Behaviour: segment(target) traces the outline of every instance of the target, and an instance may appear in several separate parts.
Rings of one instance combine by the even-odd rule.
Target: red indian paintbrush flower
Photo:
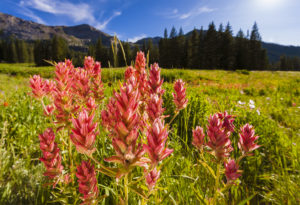
[[[231,142],[229,138],[230,132],[227,132],[223,127],[223,123],[219,118],[217,114],[212,115],[214,116],[210,116],[209,120],[209,124],[207,128],[207,134],[209,138],[207,145],[213,152],[217,159],[220,160],[224,158],[229,156],[229,154],[233,149],[231,145]]]
[[[125,79],[126,82],[130,77],[135,75],[135,69],[131,66],[127,67],[127,68],[124,75]]]
[[[105,159],[106,161],[118,163],[122,165],[122,171],[118,173],[118,178],[135,166],[140,166],[144,165],[145,161],[143,157],[144,153],[143,147],[139,143],[137,146],[137,140],[139,133],[139,119],[138,110],[139,98],[139,94],[138,90],[133,88],[132,84],[125,83],[124,85],[120,87],[120,92],[114,92],[114,96],[110,100],[108,106],[107,105],[108,110],[103,111],[101,115],[102,117],[103,125],[111,132],[112,140],[112,144],[117,155]]]
[[[197,148],[201,150],[202,150],[203,147],[205,142],[204,143],[205,135],[203,131],[203,128],[199,126],[197,126],[196,129],[193,130],[193,140],[192,144]]]
[[[165,109],[163,108],[162,107],[163,101],[161,97],[160,97],[156,94],[152,94],[148,100],[147,103],[147,108],[146,108],[150,122],[154,122],[155,119],[162,117],[162,115]]]
[[[89,76],[89,81],[90,81],[89,85],[91,93],[92,93],[95,100],[99,102],[99,101],[103,99],[104,92],[102,80],[101,75],[101,65],[98,61],[94,62],[94,59],[91,57],[86,57],[84,63],[84,68],[87,72]]]
[[[43,157],[39,159],[45,164],[46,170],[43,176],[47,176],[52,179],[56,177],[62,173],[63,167],[61,164],[61,157],[59,154],[59,149],[54,141],[55,137],[54,133],[51,128],[47,128],[44,133],[39,135],[40,143],[40,149],[41,149],[43,153]]]
[[[154,188],[156,184],[158,179],[159,179],[160,175],[160,171],[157,171],[157,170],[156,166],[153,170],[148,173],[146,170],[144,171],[146,176],[145,175],[146,181],[146,183],[148,187],[149,191],[150,191]]]
[[[168,149],[166,145],[166,141],[168,136],[168,133],[167,126],[164,125],[164,121],[162,119],[158,118],[153,122],[153,123],[151,127],[149,125],[147,132],[147,144],[148,145],[144,144],[144,148],[148,154],[154,168],[160,161],[161,161],[172,153],[173,151],[172,149]]]
[[[95,171],[93,165],[92,166],[89,162],[83,161],[82,161],[81,165],[78,165],[77,168],[76,177],[77,175],[79,186],[79,192],[84,195],[83,196],[82,199],[83,199],[83,203],[81,204],[92,204],[96,202],[94,201],[97,197],[99,193],[99,191],[97,185],[97,180]]]
[[[136,72],[138,73],[137,77],[145,70],[146,62],[146,60],[143,52],[139,51],[141,52],[137,52],[135,63]]]
[[[34,75],[30,80],[30,86],[32,90],[32,92],[34,96],[34,97],[39,99],[43,97],[44,97],[45,93],[44,86],[45,88],[45,84],[42,78],[38,75]]]
[[[97,123],[93,123],[94,114],[88,115],[88,113],[84,108],[79,114],[77,119],[72,118],[74,129],[72,129],[71,138],[72,141],[76,147],[77,151],[80,153],[90,155],[95,151],[94,145],[96,136],[98,134],[96,131]]]
[[[227,182],[231,182],[235,180],[241,176],[241,170],[238,170],[239,167],[233,159],[229,159],[227,163],[225,162],[224,161],[225,173],[227,180]]]
[[[177,111],[178,111],[185,108],[187,106],[188,100],[186,97],[186,88],[184,86],[185,83],[180,79],[174,83],[174,87],[175,93],[173,93],[173,101],[176,107]]]
[[[51,105],[47,105],[44,109],[44,113],[46,116],[50,116],[53,112],[54,111],[54,107]]]
[[[149,81],[148,79],[149,90],[150,94],[156,94],[160,96],[166,91],[162,89],[163,80],[161,79],[160,72],[161,71],[157,63],[153,63],[155,64],[151,65],[151,68],[149,72]]]
[[[89,96],[91,92],[90,85],[89,87],[89,82],[90,76],[89,76],[87,71],[79,68],[80,69],[75,69],[73,78],[74,81],[72,87],[73,91],[77,96],[85,101]]]
[[[240,138],[238,143],[239,149],[241,149],[243,153],[247,153],[252,151],[260,147],[260,146],[255,143],[255,139],[256,141],[259,137],[260,136],[255,136],[255,131],[252,125],[249,125],[248,123],[242,127],[239,134]]]
[[[235,116],[231,115],[227,115],[229,114],[225,111],[224,113],[218,113],[218,116],[220,120],[222,120],[223,123],[222,126],[225,130],[232,133],[233,132],[234,132],[235,127],[233,123],[235,119]]]

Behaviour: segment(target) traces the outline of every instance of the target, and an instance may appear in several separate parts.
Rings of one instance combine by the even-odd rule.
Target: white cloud
[[[210,8],[206,6],[202,6],[202,7],[193,8],[193,9],[186,13],[180,13],[178,9],[171,9],[167,10],[162,13],[158,13],[158,15],[161,15],[167,18],[174,18],[183,20],[186,19],[194,17],[204,13],[209,13],[214,11],[217,9]]]
[[[108,23],[114,18],[121,15],[122,13],[118,11],[116,12],[114,12],[112,16],[107,19],[103,22],[101,23],[97,23],[95,26],[96,28],[101,30],[105,29]]]
[[[72,3],[68,1],[62,0],[29,0],[25,1],[21,0],[19,4],[22,8],[25,8],[29,10],[29,8],[52,14],[66,16],[70,18],[75,22],[80,22],[84,21],[89,24],[94,26],[99,29],[105,29],[108,23],[114,18],[122,14],[121,13],[120,11],[115,11],[112,16],[102,22],[98,22],[94,15],[94,11],[93,9],[89,4],[85,3]],[[38,20],[37,18],[33,16],[34,14],[31,10],[32,17],[34,20]]]
[[[178,16],[180,20],[181,19],[185,19],[197,16],[204,13],[209,13],[214,11],[217,9],[210,8],[206,6],[202,7],[200,7],[196,9],[192,9],[192,10],[186,13],[182,14]]]
[[[24,8],[22,9],[20,9],[20,13],[21,13],[26,16],[30,18],[38,23],[42,24],[46,24],[46,22],[38,16],[34,14],[31,10]]]
[[[148,36],[146,34],[142,34],[137,36],[136,36],[132,38],[129,38],[128,41],[134,43],[139,40],[144,38]]]

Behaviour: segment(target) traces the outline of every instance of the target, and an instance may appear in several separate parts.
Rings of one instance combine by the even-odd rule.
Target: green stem
[[[171,124],[179,113],[179,111],[176,111],[175,114],[168,124],[171,125]]]
[[[216,176],[215,187],[215,191],[213,201],[214,204],[217,204],[218,191],[219,187],[220,170],[220,163],[218,163],[217,166]]]
[[[128,205],[128,174],[125,174],[124,179],[124,194],[125,196],[124,195],[125,201],[125,205]]]
[[[73,163],[72,148],[72,144],[69,131],[68,130],[69,145],[68,149],[69,147],[69,156],[70,166],[70,170],[71,178],[74,179],[73,172],[73,165],[74,167]]]

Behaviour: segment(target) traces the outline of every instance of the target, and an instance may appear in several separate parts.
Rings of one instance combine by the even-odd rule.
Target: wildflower
[[[51,105],[47,105],[44,110],[44,114],[47,116],[49,116],[53,113],[54,109],[55,108]]]
[[[187,106],[188,100],[186,97],[186,88],[184,88],[184,84],[186,84],[180,79],[174,83],[174,87],[175,93],[173,93],[173,100],[176,107],[177,111],[179,111]]]
[[[153,63],[155,64],[151,65],[151,68],[149,72],[149,78],[148,82],[149,86],[149,90],[150,94],[158,94],[160,96],[166,91],[162,89],[162,85],[163,81],[160,76],[160,71],[161,71],[157,63]]]
[[[210,116],[209,120],[209,124],[207,128],[207,134],[209,138],[207,145],[213,152],[218,161],[229,156],[229,154],[233,149],[231,145],[231,142],[229,138],[230,132],[228,132],[223,128],[223,124],[221,120],[219,118],[217,114],[212,115],[214,116]]]
[[[138,112],[139,98],[139,94],[138,90],[134,88],[131,84],[126,83],[120,87],[120,93],[114,92],[114,96],[110,100],[106,110],[101,113],[103,124],[111,133],[112,139],[112,144],[114,148],[116,155],[105,159],[105,161],[118,163],[122,165],[117,177],[119,178],[129,171],[135,166],[141,166],[145,165],[144,150],[141,144],[137,144],[138,133],[140,122]]]
[[[3,105],[4,107],[8,107],[9,105],[9,103],[8,102],[4,102]]]
[[[134,76],[135,70],[132,66],[131,66],[127,67],[127,68],[125,72],[125,81],[126,81],[132,76]]]
[[[43,79],[38,75],[34,75],[30,80],[30,86],[32,90],[32,92],[34,96],[34,97],[39,99],[43,97],[44,97],[45,93],[44,88],[45,85]]]
[[[77,97],[79,97],[85,100],[86,99],[88,98],[91,92],[89,84],[89,80],[90,76],[88,74],[86,70],[82,69],[76,69],[76,70],[74,73],[74,82],[72,86],[72,87],[74,91],[77,95]]]
[[[162,107],[163,102],[162,98],[155,94],[152,94],[149,99],[147,103],[147,111],[149,118],[150,121],[152,122],[157,118],[161,117],[165,109],[163,108]]]
[[[260,111],[257,109],[256,111],[258,115],[260,115]]]
[[[192,144],[197,148],[201,150],[202,150],[204,143],[205,133],[204,135],[203,128],[199,126],[197,126],[196,129],[193,130],[193,140]]]
[[[157,118],[153,123],[151,127],[150,126],[148,127],[147,136],[147,146],[145,143],[144,148],[148,154],[154,168],[160,161],[161,161],[172,153],[173,151],[172,149],[168,149],[166,145],[166,141],[168,136],[168,132],[167,128],[164,124],[163,120],[159,118]]]
[[[146,170],[144,171],[146,176],[145,175],[146,183],[147,185],[149,190],[152,191],[155,186],[160,176],[160,171],[157,171],[157,170],[156,166],[153,170],[148,173]]]
[[[90,112],[96,109],[97,107],[97,105],[95,103],[95,99],[91,97],[89,97],[88,101],[86,103],[87,110]]]
[[[235,116],[231,115],[227,115],[229,114],[225,111],[224,113],[218,113],[218,116],[219,118],[222,122],[222,127],[226,130],[224,131],[234,132],[235,127],[233,123],[235,119]]]
[[[94,114],[93,116],[93,114],[89,116],[87,111],[84,108],[79,114],[78,118],[76,119],[72,118],[73,126],[75,127],[72,131],[71,136],[70,136],[72,141],[76,147],[77,151],[80,153],[90,155],[95,151],[94,145],[96,136],[98,134],[96,131],[97,123],[93,123]]]
[[[241,176],[241,171],[237,169],[239,168],[239,167],[233,159],[229,159],[228,162],[224,162],[225,172],[226,177],[227,181],[227,182],[231,182],[234,181]]]
[[[241,105],[244,105],[246,103],[241,101],[240,101],[236,102]]]
[[[256,108],[255,107],[255,102],[254,101],[250,99],[249,102],[249,107],[252,109]]]
[[[137,52],[135,63],[136,73],[137,71],[138,75],[142,73],[145,68],[146,64],[146,60],[143,52],[139,51],[141,52]]]
[[[247,124],[242,127],[239,134],[240,138],[238,143],[239,149],[241,149],[243,153],[247,153],[252,151],[260,147],[260,146],[253,142],[259,138],[259,136],[255,136],[255,131],[253,127],[247,123]]]
[[[61,157],[59,154],[59,149],[54,141],[55,137],[54,133],[51,128],[47,128],[44,133],[39,135],[40,143],[40,149],[41,149],[43,153],[43,157],[39,159],[45,164],[46,170],[44,173],[44,176],[47,176],[52,179],[56,177],[62,173],[63,167],[61,164]]]
[[[98,186],[97,188],[97,183],[96,174],[93,165],[92,166],[89,162],[83,161],[82,161],[81,165],[78,165],[77,168],[76,177],[77,175],[79,186],[79,192],[84,195],[83,196],[82,198],[83,202],[82,204],[92,204],[93,202],[97,197],[99,193]]]

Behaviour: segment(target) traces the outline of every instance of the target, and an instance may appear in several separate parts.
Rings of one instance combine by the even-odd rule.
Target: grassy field
[[[174,148],[174,153],[170,159],[166,160],[162,174],[162,179],[159,183],[159,197],[163,199],[162,204],[201,204],[198,200],[197,195],[209,195],[211,191],[205,188],[214,180],[206,174],[206,170],[200,166],[195,166],[195,161],[197,154],[191,144],[192,138],[192,129],[197,125],[205,126],[208,116],[216,112],[225,110],[237,116],[235,123],[237,128],[248,122],[254,126],[259,137],[258,143],[263,146],[252,156],[243,161],[240,168],[244,171],[239,187],[230,189],[230,198],[226,198],[226,204],[245,204],[249,199],[251,204],[267,203],[280,204],[300,204],[300,177],[299,173],[300,169],[300,72],[274,72],[201,70],[197,71],[193,70],[163,69],[162,76],[166,82],[164,100],[165,114],[171,114],[174,109],[172,102],[172,84],[175,79],[181,78],[187,82],[188,107],[180,113],[172,125],[170,136],[170,147]],[[31,75],[38,74],[46,78],[52,78],[53,67],[35,67],[29,64],[0,64],[0,204],[46,204],[52,197],[48,188],[44,187],[43,166],[39,161],[40,153],[37,135],[42,132],[47,125],[47,120],[43,117],[41,105],[35,100],[29,96],[28,80]],[[110,96],[113,89],[123,78],[124,68],[103,69],[102,78],[107,88],[105,96]],[[113,194],[110,188],[112,180],[100,175],[97,180],[103,184],[102,191],[109,195],[102,204],[113,204]],[[99,157],[112,152],[106,139],[105,133],[101,133],[97,145]],[[237,145],[238,135],[234,134],[232,138],[233,144]],[[135,205],[136,196],[130,195],[131,202]],[[233,157],[238,153],[232,153]],[[103,150],[104,145],[107,149]]]

